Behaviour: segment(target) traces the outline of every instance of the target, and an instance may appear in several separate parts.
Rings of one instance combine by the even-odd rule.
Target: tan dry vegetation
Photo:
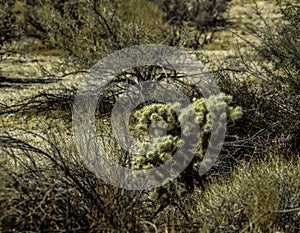
[[[109,185],[105,185],[84,168],[82,161],[76,161],[77,154],[73,139],[70,109],[60,108],[48,111],[47,98],[43,99],[42,112],[35,112],[36,105],[31,105],[32,110],[7,113],[1,114],[0,119],[1,134],[6,137],[1,141],[0,177],[4,179],[0,184],[0,231],[21,227],[29,232],[42,231],[46,229],[85,232],[114,232],[114,229],[122,230],[152,232],[299,232],[300,212],[300,165],[299,154],[290,154],[289,147],[285,144],[279,149],[279,143],[265,145],[263,140],[253,143],[250,134],[248,143],[241,146],[254,148],[254,152],[244,152],[248,157],[242,159],[227,173],[209,177],[204,181],[204,188],[197,187],[193,193],[175,200],[177,205],[169,205],[156,216],[152,216],[155,209],[162,204],[158,201],[150,201],[147,193],[138,193],[115,189]],[[84,73],[77,73],[73,63],[61,57],[61,50],[48,50],[42,46],[24,48],[24,44],[21,53],[6,55],[0,63],[1,72],[0,105],[12,105],[27,98],[45,93],[56,95],[76,87],[84,77]],[[235,28],[216,32],[216,39],[199,51],[193,51],[210,69],[218,69],[225,60],[235,59],[237,54],[235,49],[242,47],[246,52],[245,39],[255,41],[254,37],[247,34],[244,27],[248,24],[263,26],[254,14],[255,8],[253,1],[234,0],[228,14]],[[114,140],[106,139],[111,133],[107,125],[107,118],[98,119],[98,125],[108,152],[113,154],[117,157],[123,154],[118,150]],[[273,0],[257,1],[257,5],[268,22],[275,23],[279,15]],[[7,134],[20,140],[13,149],[5,147],[9,142]],[[24,141],[35,148],[42,149],[45,154],[24,148]],[[147,25],[147,17],[159,15],[156,10],[148,14],[145,20]],[[134,1],[127,1],[130,7],[134,7]],[[125,15],[131,13],[132,9],[120,13]],[[134,20],[135,16],[130,15],[129,21]],[[35,132],[43,137],[34,137]],[[22,158],[26,158],[26,162],[22,164]],[[36,167],[29,162],[35,161]],[[256,155],[264,156],[256,159]],[[237,78],[242,78],[238,73]]]

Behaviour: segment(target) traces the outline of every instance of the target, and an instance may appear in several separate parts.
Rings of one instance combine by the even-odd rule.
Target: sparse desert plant
[[[300,218],[299,213],[300,208],[299,181],[299,158],[296,154],[292,156],[287,154],[283,155],[272,153],[257,161],[253,162],[244,161],[239,163],[229,177],[215,177],[210,180],[210,184],[204,193],[198,193],[194,198],[199,199],[200,206],[191,211],[190,216],[198,215],[202,222],[203,230],[218,232],[273,232],[277,231],[288,232],[292,232],[299,231],[299,222]],[[206,208],[210,210],[206,213],[201,210]],[[286,161],[287,157],[294,158]],[[210,193],[214,193],[213,197]]]
[[[253,36],[259,41],[259,44],[255,43],[250,43],[257,55],[254,59],[258,61],[263,72],[257,75],[257,79],[262,79],[266,82],[277,82],[292,95],[300,95],[300,65],[299,61],[300,53],[300,6],[296,3],[285,3],[280,0],[276,1],[281,14],[280,22],[278,19],[273,25],[267,21],[258,9],[256,9],[256,14],[259,20],[263,23],[264,27],[260,29],[254,26],[249,26],[248,29]],[[255,75],[254,69],[252,72]]]
[[[1,17],[0,24],[0,49],[1,49],[3,45],[11,43],[14,40],[18,39],[21,35],[21,29],[17,23],[17,18],[15,14],[13,12],[13,6],[14,2],[12,1],[1,1],[0,4],[1,8],[0,13],[0,19]]]
[[[66,147],[67,141],[62,142],[61,134],[50,133],[45,137],[22,129],[19,134],[25,134],[39,142],[36,147],[32,141],[28,142],[13,134],[1,135],[1,161],[0,172],[1,176],[0,197],[0,232],[22,232],[26,231],[43,232],[67,231],[86,232],[107,232],[123,230],[130,231],[140,231],[144,228],[136,223],[142,222],[142,212],[147,216],[146,209],[141,209],[142,194],[138,192],[132,192],[116,188],[108,184],[105,184],[86,168],[76,153],[73,146]],[[61,129],[57,132],[63,134]]]
[[[218,27],[223,26],[227,23],[224,14],[228,9],[230,0],[216,0],[212,1],[208,0],[190,0],[186,1],[176,0],[155,0],[161,8],[165,13],[165,19],[173,28],[173,35],[174,45],[179,42],[182,38],[186,37],[184,43],[193,45],[194,48],[197,49],[205,44],[210,43],[213,39],[214,34],[218,28]],[[196,32],[190,34],[192,28],[194,28]],[[209,36],[207,36],[207,32],[211,32]],[[201,38],[204,41],[200,41]]]
[[[17,2],[16,6],[23,15],[23,20],[26,25],[27,35],[38,38],[52,47],[62,49],[66,54],[76,58],[73,62],[77,61],[83,66],[89,67],[102,57],[113,52],[136,44],[157,43],[162,42],[164,38],[162,33],[154,28],[146,28],[145,23],[133,21],[127,18],[123,20],[119,17],[126,17],[126,9],[120,9],[125,3],[118,0],[111,1],[105,0],[90,0],[78,1],[68,0],[66,1],[43,1],[33,2],[29,1],[21,2]]]
[[[221,68],[216,74],[221,90],[233,96],[233,100],[235,104],[239,104],[244,110],[243,118],[237,121],[235,127],[230,129],[230,134],[239,136],[241,140],[240,142],[241,149],[233,148],[233,152],[237,157],[242,156],[249,155],[253,156],[253,150],[257,156],[263,156],[279,139],[283,145],[281,154],[288,150],[299,151],[299,128],[300,124],[299,113],[299,66],[298,62],[299,52],[299,13],[299,6],[292,4],[285,4],[279,1],[280,7],[281,17],[273,24],[266,20],[257,7],[254,8],[258,19],[261,23],[262,27],[255,25],[248,25],[247,30],[254,38],[253,40],[245,39],[249,46],[249,51],[243,48],[239,49],[237,55],[228,59],[225,63],[225,68]]]
[[[157,0],[158,4],[162,7],[162,10],[166,13],[165,18],[170,24],[180,26],[184,26],[184,22],[188,22],[190,25],[195,27],[200,30],[209,30],[209,28],[213,27],[221,23],[224,23],[225,18],[222,14],[228,9],[228,4],[231,0],[199,1],[191,0],[187,1],[169,0]]]

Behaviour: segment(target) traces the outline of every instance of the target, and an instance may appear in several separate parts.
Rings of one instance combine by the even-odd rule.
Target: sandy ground
[[[64,62],[61,58],[48,56],[35,56],[15,54],[4,58],[4,59],[0,64],[1,71],[0,76],[0,103],[7,105],[13,104],[25,98],[42,93],[54,93],[64,88],[68,88],[77,87],[84,75],[80,73],[76,74],[72,74],[72,71],[65,71],[61,68]]]

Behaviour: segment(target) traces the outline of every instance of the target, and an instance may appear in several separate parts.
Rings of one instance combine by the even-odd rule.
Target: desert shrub
[[[265,20],[258,10],[256,12],[259,18],[263,22],[264,26],[261,30],[255,27],[248,27],[249,31],[259,40],[259,44],[252,44],[252,46],[257,53],[257,59],[261,64],[261,68],[265,73],[265,77],[257,77],[268,81],[279,82],[279,84],[284,85],[286,90],[290,92],[293,96],[294,94],[299,95],[300,85],[300,78],[299,74],[300,70],[300,65],[299,61],[300,53],[300,15],[300,6],[295,3],[285,3],[282,1],[277,1],[277,5],[279,8],[281,15],[280,21],[276,22],[273,26]]]
[[[299,205],[300,198],[298,190],[299,186],[298,178],[299,174],[299,159],[298,154],[290,156],[288,154],[282,155],[271,153],[258,161],[252,162],[241,161],[233,170],[229,176],[210,177],[205,185],[205,191],[197,190],[190,199],[186,198],[177,199],[184,207],[186,218],[177,218],[172,221],[173,208],[167,208],[153,220],[157,224],[164,220],[165,225],[170,229],[182,230],[194,233],[193,226],[202,232],[277,232],[275,231],[290,232],[299,230]],[[286,157],[293,157],[294,159],[287,161]],[[163,218],[168,215],[172,215],[168,218]],[[184,225],[189,222],[189,225]]]
[[[224,14],[228,9],[230,0],[216,0],[212,1],[206,0],[202,1],[194,0],[183,1],[177,0],[155,0],[158,4],[165,13],[165,19],[171,26],[175,26],[174,30],[173,39],[175,44],[180,41],[181,37],[184,39],[186,32],[192,31],[188,28],[194,28],[198,32],[189,34],[185,40],[184,44],[192,43],[194,48],[196,49],[203,45],[212,41],[215,32],[219,26],[223,26],[226,24],[226,20]],[[203,42],[200,42],[200,38],[204,35]],[[207,32],[212,32],[210,36],[206,36]],[[193,35],[194,39],[188,38]]]
[[[132,21],[126,13],[126,9],[121,8],[127,6],[134,6],[121,1],[96,0],[90,1],[78,1],[68,0],[66,1],[51,1],[35,2],[27,1],[18,3],[17,6],[24,17],[24,21],[27,26],[27,35],[39,38],[53,47],[59,48],[76,58],[84,65],[92,65],[100,58],[105,55],[123,48],[138,44],[155,43],[160,43],[164,35],[150,26],[147,28],[145,23],[136,21]],[[126,17],[123,21],[121,17]]]
[[[297,152],[299,149],[299,128],[300,124],[299,113],[299,58],[299,19],[299,7],[292,4],[290,5],[280,4],[282,16],[275,24],[270,24],[264,18],[259,9],[255,9],[259,22],[262,22],[262,27],[255,25],[248,25],[247,29],[250,34],[256,38],[253,40],[245,39],[249,46],[249,50],[239,49],[237,55],[227,60],[220,72],[217,72],[217,79],[222,90],[226,93],[233,96],[233,101],[241,106],[244,111],[243,118],[237,121],[234,128],[230,129],[231,135],[237,135],[243,140],[239,142],[241,147],[240,149],[233,148],[233,152],[238,156],[249,154],[253,157],[253,153],[263,156],[276,142],[281,141],[281,153],[291,150]]]
[[[0,49],[4,44],[8,44],[10,43],[14,40],[16,40],[20,37],[21,33],[21,29],[20,29],[18,24],[17,23],[17,18],[15,14],[13,12],[13,6],[14,2],[12,1],[1,1],[0,4],[1,8],[0,13],[1,22],[0,20]]]
[[[239,105],[243,110],[243,117],[235,121],[233,127],[227,127],[228,140],[224,145],[225,150],[229,151],[233,158],[249,158],[264,157],[270,150],[274,150],[274,145],[280,144],[280,147],[276,147],[279,153],[285,153],[290,150],[296,153],[299,149],[299,129],[300,123],[298,102],[300,97],[287,95],[285,92],[273,85],[265,83],[257,84],[248,80],[243,80],[237,75],[230,72],[223,72],[218,75],[219,85],[222,90],[233,97],[233,105]]]
[[[299,172],[299,157],[295,156],[293,160],[288,161],[283,157],[289,157],[271,153],[257,162],[251,163],[243,161],[234,170],[229,177],[212,178],[207,188],[205,193],[200,193],[195,198],[199,200],[199,208],[190,208],[195,210],[189,215],[193,216],[198,215],[201,220],[203,228],[210,231],[219,232],[272,232],[276,231],[291,232],[299,230],[299,216],[300,198],[298,190],[300,185],[298,180]],[[208,211],[203,212],[202,209],[208,209]]]
[[[17,18],[13,11],[13,7],[14,3],[13,0],[9,0],[11,1],[1,1],[0,4],[0,62],[4,61],[5,57],[5,55],[9,52],[13,52],[13,45],[12,47],[13,42],[18,40],[21,36],[22,34],[22,28],[17,22]],[[1,67],[0,68],[0,76],[2,76]]]
[[[85,167],[72,147],[66,147],[67,142],[58,137],[54,134],[43,139],[32,133],[26,132],[27,136],[33,137],[40,140],[38,145],[18,138],[21,134],[16,137],[8,134],[1,136],[1,158],[0,173],[1,177],[0,190],[0,228],[2,232],[22,232],[26,231],[43,232],[47,231],[56,232],[72,231],[79,232],[109,232],[122,231],[137,232],[155,230],[161,231],[172,230],[188,232],[202,231],[227,232],[259,232],[280,231],[295,232],[299,231],[299,213],[300,209],[299,182],[300,167],[299,157],[293,155],[293,159],[287,160],[288,154],[282,155],[272,153],[257,161],[248,162],[244,161],[234,168],[229,176],[209,177],[204,190],[197,189],[191,196],[180,197],[175,194],[183,188],[176,186],[172,191],[174,200],[167,199],[168,205],[174,201],[178,205],[169,205],[159,214],[155,215],[155,210],[161,203],[149,200],[146,192],[134,192],[115,188],[101,181]]]
[[[65,138],[61,139],[58,134],[48,134],[46,138],[23,129],[17,137],[12,134],[1,135],[1,161],[0,172],[1,176],[0,197],[0,226],[1,232],[63,232],[67,231],[84,232],[105,232],[122,231],[139,232],[143,229],[141,216],[142,212],[145,217],[149,214],[147,209],[141,209],[142,203],[142,193],[128,191],[116,188],[102,182],[84,166],[83,162],[79,159],[73,147],[66,147],[67,142]],[[22,133],[39,141],[38,146],[21,138]]]
[[[206,30],[219,24],[225,20],[222,14],[228,9],[228,5],[229,1],[228,0],[206,1],[195,1],[193,0],[189,1],[167,0],[157,0],[158,4],[162,7],[162,9],[165,13],[165,18],[170,24],[180,26],[184,26],[184,22],[188,22],[191,26],[195,26],[197,29],[201,30],[206,29]]]
[[[118,9],[118,15],[122,21],[122,22],[133,23],[139,23],[143,25],[149,30],[163,29],[165,27],[165,23],[163,17],[163,12],[155,2],[146,0],[137,1],[131,0],[124,0],[120,1],[120,6]]]

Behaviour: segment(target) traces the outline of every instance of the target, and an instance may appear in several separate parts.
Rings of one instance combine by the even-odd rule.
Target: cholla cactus
[[[172,106],[156,103],[150,104],[135,112],[131,122],[131,129],[135,136],[141,140],[137,150],[139,155],[133,155],[132,164],[133,169],[144,169],[153,168],[165,163],[171,159],[182,142],[180,138],[180,134],[189,135],[195,125],[199,125],[200,133],[200,140],[197,146],[197,150],[191,162],[184,172],[180,176],[179,181],[187,186],[188,188],[193,189],[194,185],[194,181],[199,180],[198,167],[203,159],[205,148],[207,147],[212,127],[211,110],[216,112],[220,109],[226,109],[226,114],[218,116],[225,119],[217,119],[220,120],[234,120],[241,116],[242,112],[240,107],[231,107],[227,105],[232,101],[232,97],[222,93],[216,96],[213,96],[207,99],[204,98],[194,99],[191,105],[181,109],[179,117],[174,110],[176,106]],[[181,133],[180,122],[184,122],[192,122]],[[225,130],[224,126],[221,122],[216,130]],[[196,114],[196,124],[194,124],[195,119],[191,117],[193,110]],[[165,190],[165,188],[158,191]]]

